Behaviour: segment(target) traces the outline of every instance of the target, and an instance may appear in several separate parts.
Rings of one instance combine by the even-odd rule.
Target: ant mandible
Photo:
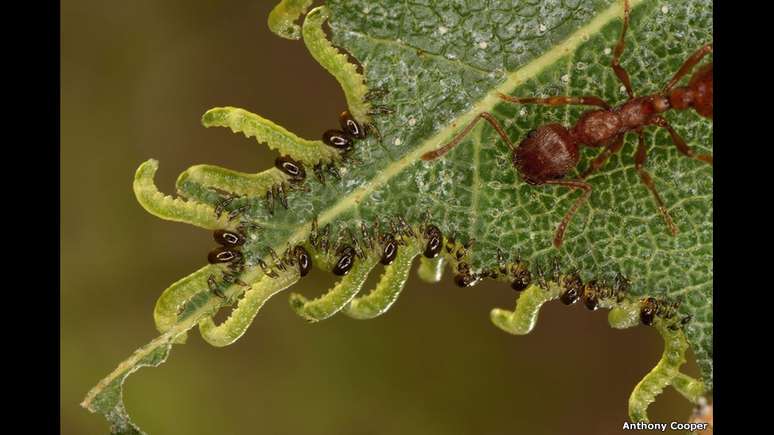
[[[708,63],[693,74],[687,86],[674,87],[678,82],[696,66],[705,55],[712,52],[712,43],[704,45],[688,58],[660,93],[635,98],[628,73],[618,62],[625,48],[625,36],[629,21],[629,3],[625,0],[622,32],[614,51],[611,66],[626,90],[628,98],[621,106],[613,107],[599,97],[591,96],[576,97],[556,96],[545,98],[521,98],[498,94],[503,101],[551,106],[572,105],[596,106],[601,108],[584,112],[570,130],[560,124],[550,123],[529,132],[518,146],[514,146],[494,116],[487,112],[481,112],[456,136],[442,148],[421,155],[423,160],[432,160],[441,157],[462,141],[480,119],[487,120],[512,151],[512,162],[523,180],[532,185],[551,184],[582,190],[583,194],[576,200],[557,227],[553,242],[557,249],[561,247],[565,231],[572,217],[591,195],[592,187],[584,179],[602,166],[611,155],[621,150],[626,133],[634,131],[640,138],[634,157],[636,170],[642,183],[652,194],[671,234],[676,236],[677,230],[649,174],[644,168],[647,156],[643,128],[652,125],[664,128],[669,132],[672,142],[681,154],[712,165],[712,154],[696,154],[660,114],[670,109],[683,110],[692,108],[701,116],[712,119],[713,109],[713,86],[712,63]],[[578,165],[580,159],[579,146],[604,147],[577,180],[563,180],[567,173]]]

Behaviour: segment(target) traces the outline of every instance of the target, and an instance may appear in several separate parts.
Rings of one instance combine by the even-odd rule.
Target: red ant
[[[652,194],[671,235],[677,235],[677,229],[656,189],[652,178],[644,168],[647,156],[643,132],[644,126],[653,125],[667,129],[678,151],[684,155],[712,165],[712,154],[696,154],[660,114],[670,109],[683,110],[692,108],[700,115],[712,120],[713,106],[713,86],[712,63],[707,64],[694,73],[687,86],[674,87],[707,54],[712,52],[712,43],[706,44],[689,57],[660,93],[639,97],[634,97],[629,76],[619,62],[625,46],[624,40],[629,20],[629,3],[625,0],[622,32],[615,48],[611,65],[617,77],[624,85],[629,98],[622,104],[614,108],[599,97],[591,96],[576,97],[558,96],[543,98],[520,98],[499,94],[500,99],[511,102],[552,106],[571,105],[596,106],[602,108],[584,112],[574,126],[568,129],[557,123],[547,124],[529,132],[518,146],[513,145],[504,130],[489,112],[481,112],[455,137],[441,148],[421,155],[423,160],[431,160],[441,157],[462,141],[479,120],[483,119],[490,123],[512,151],[512,162],[525,182],[532,185],[550,184],[583,190],[581,197],[577,199],[558,226],[552,243],[558,249],[561,245],[566,228],[575,213],[591,194],[592,186],[583,180],[602,166],[611,155],[621,150],[626,133],[633,131],[639,135],[639,144],[635,154],[635,167],[643,184]],[[581,146],[604,148],[577,180],[563,180],[567,173],[578,165],[580,158],[579,150]]]

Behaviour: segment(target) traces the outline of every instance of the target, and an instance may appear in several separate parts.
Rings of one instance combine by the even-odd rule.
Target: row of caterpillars
[[[333,253],[330,270],[335,276],[346,276],[359,258],[364,259],[377,246],[381,265],[390,265],[395,259],[400,248],[412,238],[418,239],[422,244],[424,258],[433,259],[443,252],[445,258],[455,264],[454,283],[460,287],[471,287],[485,278],[509,281],[511,289],[520,293],[529,287],[534,279],[541,288],[548,289],[545,273],[538,264],[535,268],[534,277],[527,263],[520,260],[510,263],[504,261],[502,253],[498,252],[499,264],[498,268],[472,273],[468,260],[473,241],[464,244],[443,236],[438,226],[424,222],[418,232],[401,217],[395,217],[386,223],[387,231],[382,231],[378,220],[370,227],[361,223],[362,238],[358,239],[349,228],[345,229],[346,237],[338,236],[334,244],[330,238],[331,228],[330,223],[320,230],[314,218],[308,241],[310,246],[318,253],[326,257]],[[559,298],[564,305],[571,305],[581,301],[586,308],[593,311],[599,308],[602,301],[620,304],[629,287],[629,281],[619,274],[612,284],[598,280],[590,280],[584,283],[577,271],[562,274],[559,269],[558,260],[554,260],[553,280],[563,288]],[[236,277],[243,270],[245,259],[241,249],[247,239],[240,231],[216,230],[213,237],[220,246],[209,253],[208,260],[210,264],[225,264],[229,270],[222,275],[225,284],[235,283],[246,286]],[[260,257],[255,261],[269,277],[276,278],[278,274],[276,268],[284,272],[289,267],[297,267],[300,277],[306,276],[312,268],[312,257],[305,247],[300,244],[288,247],[280,256],[270,247],[265,248],[273,259],[273,267],[269,267]],[[652,326],[656,318],[671,320],[676,315],[679,302],[668,302],[651,296],[640,300],[639,317],[642,324]],[[224,297],[214,277],[210,276],[208,283],[212,292],[219,297]],[[674,330],[690,322],[690,316],[685,316],[669,325]]]

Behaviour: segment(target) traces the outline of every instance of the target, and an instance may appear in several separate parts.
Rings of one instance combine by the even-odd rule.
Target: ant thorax
[[[605,142],[619,134],[624,124],[624,118],[631,118],[622,112],[618,112],[605,110],[595,110],[583,113],[572,130],[572,135],[577,142],[589,147],[596,147],[603,146]],[[626,103],[620,109],[623,110],[631,103]],[[626,109],[626,114],[632,110]]]

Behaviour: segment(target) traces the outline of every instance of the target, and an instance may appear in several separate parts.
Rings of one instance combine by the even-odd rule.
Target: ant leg
[[[712,166],[713,164],[713,158],[712,154],[695,154],[692,148],[690,148],[678,133],[672,127],[665,118],[659,116],[654,118],[653,123],[658,126],[664,128],[669,132],[673,142],[679,152],[688,157],[707,163]]]
[[[556,96],[545,98],[539,98],[525,97],[527,98],[514,97],[500,93],[498,93],[499,98],[505,101],[523,104],[535,104],[551,106],[572,105],[581,105],[598,106],[608,111],[610,108],[609,104],[600,98],[593,96],[574,97],[562,96]]]
[[[427,161],[436,159],[444,155],[460,142],[473,128],[479,120],[483,119],[490,123],[492,126],[506,143],[511,150],[515,149],[507,135],[494,116],[487,112],[481,112],[456,136],[448,143],[442,147],[433,151],[428,152],[422,155],[420,159]]]
[[[581,180],[548,180],[543,184],[549,184],[558,185],[574,189],[580,189],[584,191],[582,195],[577,199],[573,205],[567,212],[558,226],[556,230],[553,242],[554,246],[558,249],[561,247],[565,231],[570,221],[581,205],[587,201],[592,191],[592,186],[586,182]]]
[[[630,79],[628,74],[625,69],[621,66],[619,61],[625,47],[625,35],[627,31],[629,22],[629,14],[630,10],[628,0],[624,0],[624,14],[622,31],[618,42],[615,48],[611,65],[617,77],[623,84],[630,99],[634,98]]]
[[[635,155],[635,168],[639,175],[642,182],[645,186],[652,194],[657,204],[658,209],[664,220],[670,233],[674,236],[676,236],[678,231],[669,213],[656,189],[655,185],[649,173],[643,168],[647,158],[647,155],[643,132],[638,130],[639,142]]]
[[[689,57],[675,74],[673,78],[669,81],[662,92],[662,94],[667,95],[672,89],[687,73],[691,71],[696,64],[706,55],[713,52],[713,43],[708,43],[700,48]]]
[[[606,145],[604,149],[591,163],[588,168],[584,171],[580,177],[580,179],[585,179],[589,175],[599,169],[608,159],[611,155],[617,153],[622,147],[624,142],[625,134],[621,134],[610,143]]]

